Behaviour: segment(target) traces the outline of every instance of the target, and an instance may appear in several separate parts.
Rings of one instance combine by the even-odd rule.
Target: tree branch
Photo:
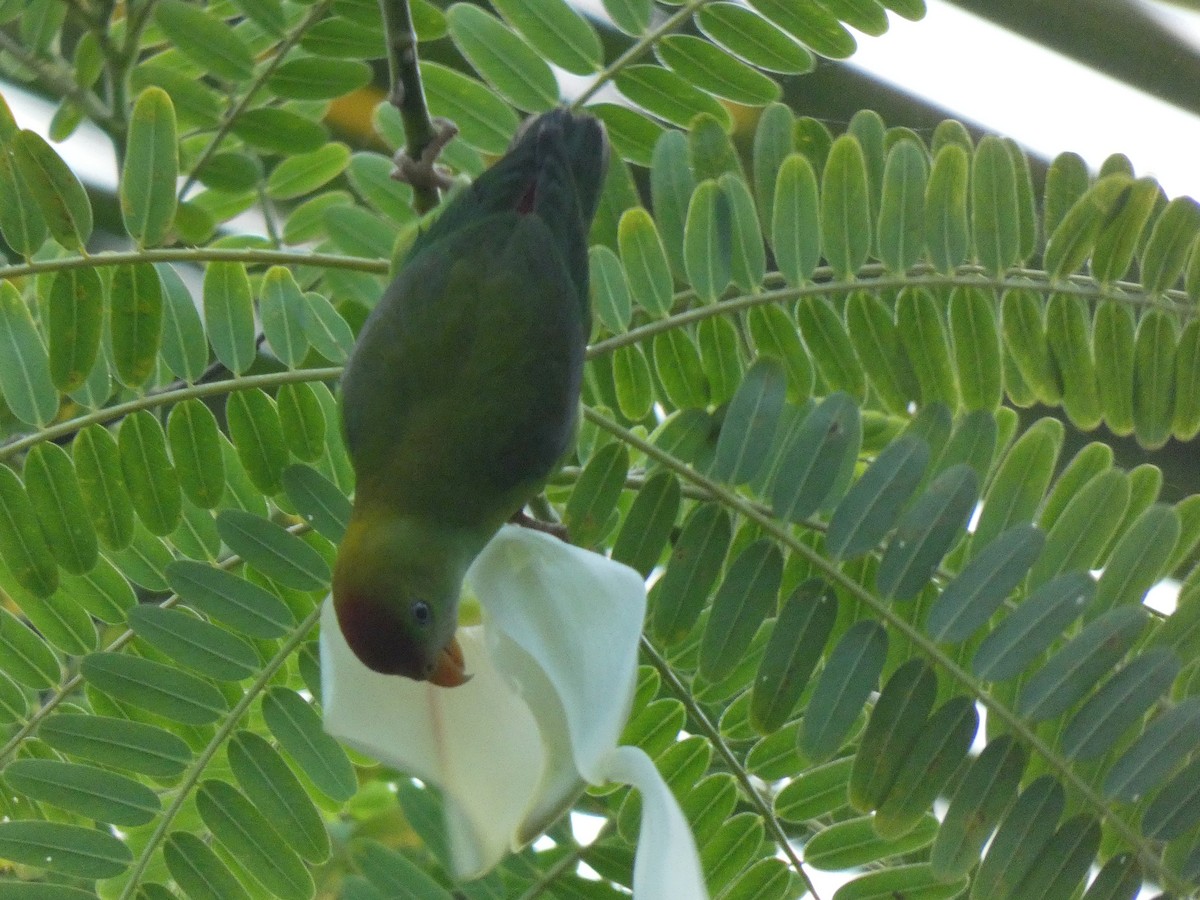
[[[399,111],[405,132],[406,146],[395,154],[396,170],[392,177],[410,184],[414,191],[414,206],[418,213],[425,213],[439,203],[439,190],[449,187],[449,179],[437,169],[435,163],[442,149],[457,133],[457,127],[448,121],[431,119],[424,95],[416,51],[417,41],[412,24],[408,0],[379,0],[384,25],[387,56],[391,86],[389,101]]]

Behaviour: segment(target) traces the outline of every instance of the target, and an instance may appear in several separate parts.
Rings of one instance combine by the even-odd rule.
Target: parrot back
[[[460,195],[415,245],[398,275],[368,319],[342,378],[343,412],[349,449],[358,478],[357,503],[381,503],[398,512],[485,530],[497,528],[542,487],[573,441],[589,325],[586,236],[604,168],[607,144],[598,122],[559,110],[538,118],[518,137],[511,152]]]

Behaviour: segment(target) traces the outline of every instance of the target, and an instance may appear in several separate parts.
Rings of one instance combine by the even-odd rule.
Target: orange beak
[[[460,686],[470,680],[471,676],[466,674],[463,652],[455,637],[450,642],[440,653],[434,670],[428,679],[432,684],[449,688]]]

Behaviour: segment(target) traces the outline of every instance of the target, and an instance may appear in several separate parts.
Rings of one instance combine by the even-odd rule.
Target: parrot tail
[[[407,258],[413,259],[426,247],[487,216],[511,211],[536,214],[551,226],[583,302],[587,302],[586,236],[597,208],[608,161],[609,145],[603,125],[594,117],[559,108],[528,120],[519,130],[507,154],[456,197],[414,243]]]
[[[609,146],[603,125],[594,117],[574,114],[564,108],[559,108],[528,122],[514,143],[514,149],[532,136],[537,143],[534,153],[539,171],[551,166],[556,158],[566,165],[578,204],[579,215],[584,228],[588,228],[595,214],[608,162]]]

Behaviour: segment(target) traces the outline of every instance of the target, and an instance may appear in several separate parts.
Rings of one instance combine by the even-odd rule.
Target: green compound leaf
[[[916,436],[904,435],[887,446],[871,464],[834,510],[826,537],[826,549],[834,559],[854,558],[875,547],[892,528],[907,502],[920,485],[929,461],[930,451],[928,444]]]
[[[877,589],[886,597],[901,600],[911,599],[924,587],[938,564],[964,531],[977,499],[979,478],[974,469],[967,464],[958,464],[946,470],[934,480],[924,494],[905,511],[885,552],[876,576]]]
[[[235,374],[243,374],[255,358],[255,331],[252,294],[245,268],[241,263],[216,262],[208,264],[203,281],[203,301],[205,328],[218,359]]]
[[[10,281],[0,282],[0,356],[6,361],[0,368],[0,394],[10,410],[20,421],[40,427],[52,420],[58,411],[58,395],[52,378],[48,354],[39,336],[27,303]]]
[[[957,642],[965,640],[984,625],[1023,579],[1040,554],[1045,542],[1045,534],[1031,524],[1015,525],[989,543],[950,583],[934,602],[929,612],[925,628],[936,641]]]
[[[148,530],[155,535],[169,535],[179,525],[182,509],[182,496],[178,476],[168,457],[165,434],[160,424],[149,411],[141,410],[123,420],[119,430],[118,443],[121,468],[135,511]]]
[[[166,664],[114,652],[100,652],[87,655],[81,665],[81,674],[92,685],[117,699],[183,724],[203,725],[217,720],[229,710],[224,697],[211,683]]]
[[[44,538],[34,506],[16,474],[6,466],[0,466],[0,556],[17,584],[39,597],[49,597],[57,588],[59,579],[57,562]]]
[[[735,3],[721,2],[701,7],[696,16],[696,23],[704,34],[731,53],[763,70],[785,74],[798,74],[812,70],[814,63],[813,57],[798,42],[752,10]]]
[[[168,420],[167,434],[172,456],[183,492],[189,500],[204,509],[214,508],[225,494],[225,473],[221,451],[220,433],[214,414],[199,398],[189,398],[173,407]]]
[[[121,213],[128,233],[141,247],[151,247],[162,243],[174,218],[176,206],[176,184],[179,168],[175,111],[169,94],[158,87],[147,87],[138,97],[130,119],[127,144],[120,186]]]
[[[167,566],[166,575],[171,589],[193,607],[248,637],[263,639],[279,638],[295,625],[295,618],[286,604],[274,594],[236,575],[200,562],[189,560],[178,560]]]
[[[496,0],[492,5],[508,23],[528,41],[541,57],[575,75],[589,75],[599,70],[603,59],[602,46],[594,28],[576,11],[563,0]]]
[[[851,869],[919,850],[931,843],[937,831],[937,820],[931,814],[919,826],[897,840],[883,839],[873,828],[873,816],[865,816],[838,822],[818,832],[805,846],[805,862],[817,869],[831,871]]]
[[[971,763],[952,795],[942,827],[934,841],[929,862],[934,873],[947,880],[965,875],[978,861],[986,841],[1017,794],[1027,759],[1024,749],[1007,734],[991,741]]]
[[[165,864],[172,877],[189,898],[202,898],[206,900],[222,900],[226,898],[243,898],[249,895],[227,866],[210,846],[191,832],[174,831],[164,840],[162,852]]]
[[[272,522],[242,510],[226,509],[217,515],[217,527],[222,539],[232,550],[265,575],[285,586],[304,591],[327,588],[330,580],[328,564],[314,549],[298,537]]]
[[[90,879],[115,877],[125,871],[132,861],[132,854],[126,844],[109,833],[78,825],[34,820],[0,821],[0,857],[21,864],[77,877]]]
[[[295,762],[318,789],[335,801],[343,802],[353,796],[358,787],[354,770],[344,752],[335,740],[325,733],[319,715],[295,691],[276,686],[268,691],[262,701],[262,713],[268,727],[280,746]]]
[[[804,420],[784,450],[772,494],[772,506],[777,515],[794,522],[802,521],[830,501],[839,497],[852,472],[862,440],[862,429],[858,405],[849,395],[839,392],[830,395]]]
[[[972,661],[973,672],[984,680],[1003,681],[1020,675],[1052,643],[1058,638],[1069,624],[1080,616],[1095,594],[1095,582],[1087,572],[1073,572],[1058,577],[1044,584],[1032,593],[983,640]]]
[[[182,772],[192,759],[192,752],[182,739],[160,727],[139,722],[93,714],[59,713],[48,718],[39,726],[38,737],[56,750],[75,757],[155,778],[170,778]]]
[[[48,300],[47,330],[48,336],[48,359],[51,377],[56,388],[64,392],[72,391],[82,386],[95,365],[101,344],[105,312],[104,289],[95,268],[63,270],[54,276]]]
[[[479,74],[514,106],[529,112],[542,112],[556,105],[559,98],[558,84],[550,67],[531,47],[494,17],[480,8],[459,2],[446,11],[451,36],[455,44]]]
[[[775,81],[752,68],[713,43],[700,37],[676,34],[660,39],[656,49],[664,63],[691,83],[712,95],[746,105],[762,106],[779,98],[781,90]]]
[[[941,272],[949,272],[966,260],[970,242],[971,231],[969,227],[967,206],[970,158],[966,150],[956,144],[946,144],[939,150],[934,158],[926,193],[925,218],[925,242],[935,269]]]
[[[281,478],[283,470],[290,460],[278,411],[273,401],[261,389],[247,389],[231,394],[226,405],[229,436],[233,442],[241,462],[255,487],[265,495],[274,496],[282,489]]]
[[[820,579],[810,579],[799,586],[785,602],[769,639],[753,685],[750,713],[751,723],[761,734],[770,734],[778,729],[789,719],[809,682],[835,624],[838,606],[836,595]]]
[[[219,843],[264,887],[281,900],[307,900],[313,896],[314,888],[312,878],[304,864],[261,812],[238,790],[226,782],[211,779],[202,783],[196,793],[196,804],[201,818]]]
[[[1002,820],[985,857],[974,878],[973,896],[998,899],[1007,896],[1020,896],[1013,891],[1031,869],[1039,854],[1051,839],[1065,803],[1063,789],[1053,776],[1046,775],[1037,779],[1024,790]]]
[[[1103,684],[1097,692],[1082,706],[1063,731],[1061,743],[1063,751],[1070,759],[1094,759],[1109,751],[1130,727],[1141,720],[1150,707],[1168,691],[1180,669],[1179,659],[1167,648],[1157,647],[1149,650],[1136,657]]]
[[[822,244],[825,256],[836,273],[843,278],[852,277],[865,262],[872,244],[873,234],[866,163],[860,143],[851,135],[842,135],[833,143],[823,175],[821,189],[821,210]]]
[[[779,270],[790,285],[797,286],[811,277],[820,258],[821,237],[817,178],[811,162],[802,154],[791,154],[780,167],[775,185],[770,231],[772,244]]]
[[[1085,627],[1023,684],[1017,703],[1017,712],[1033,723],[1055,717],[1068,710],[1086,695],[1103,675],[1114,668],[1144,630],[1148,616],[1143,608],[1126,606],[1111,610]]]
[[[665,315],[671,307],[673,284],[664,248],[651,216],[642,207],[632,207],[621,216],[618,235],[621,260],[627,274],[628,282],[634,301],[649,312],[657,316]]]
[[[170,658],[200,674],[222,681],[236,681],[251,677],[260,667],[260,660],[253,646],[237,635],[176,609],[165,609],[151,605],[142,605],[130,610],[128,617],[129,624],[138,637]]]
[[[64,247],[77,251],[84,250],[93,228],[93,215],[89,199],[77,176],[39,134],[23,129],[9,144],[15,168],[15,176],[23,180],[39,209],[53,238]]]
[[[824,6],[803,4],[799,5],[783,0],[754,0],[749,5],[819,55],[837,59],[849,57],[857,47],[853,37]]]
[[[268,81],[268,87],[271,92],[283,98],[306,100],[320,100],[340,97],[362,87],[370,81],[371,73],[369,65],[358,59],[337,59],[300,56],[287,59],[275,69]]]
[[[747,371],[726,413],[711,470],[712,477],[734,484],[746,483],[754,479],[767,462],[786,397],[787,380],[782,365],[771,357],[758,361]]]
[[[126,386],[138,388],[152,375],[157,362],[163,328],[163,288],[156,269],[147,262],[119,267],[114,270],[109,292],[110,301],[109,334],[115,373]]]
[[[800,751],[815,762],[824,762],[840,749],[857,719],[870,692],[875,689],[886,658],[888,641],[886,631],[877,622],[865,620],[856,623],[846,632],[829,655],[808,704],[799,739]]]
[[[626,564],[647,576],[657,565],[675,524],[681,504],[681,490],[678,480],[669,472],[659,472],[646,480],[625,517],[612,549],[612,558]]]
[[[1200,698],[1189,697],[1157,716],[1109,770],[1103,785],[1104,792],[1107,796],[1126,801],[1136,801],[1163,782],[1195,747],[1196,737],[1200,732]]]
[[[732,528],[729,516],[718,504],[705,504],[697,507],[688,518],[671,552],[666,571],[652,591],[652,617],[655,635],[666,644],[676,643],[692,630],[720,573],[732,536]]]
[[[37,513],[49,546],[59,565],[71,574],[83,574],[91,570],[97,561],[98,551],[97,533],[85,507],[81,490],[70,457],[55,444],[39,444],[32,449],[26,458],[24,473],[28,495]]]
[[[327,143],[316,150],[288,157],[277,165],[267,180],[266,189],[267,196],[277,200],[290,200],[314,192],[342,173],[350,163],[351,153],[349,147],[341,143]]]
[[[256,733],[242,730],[236,733],[230,742],[227,750],[231,769],[239,785],[256,808],[286,835],[290,846],[309,863],[321,863],[330,855],[330,844],[325,825],[301,783],[271,744]]]
[[[728,199],[715,180],[706,180],[697,187],[691,198],[684,231],[683,251],[687,276],[700,298],[710,303],[719,299],[729,284],[732,266],[731,225]]]
[[[905,760],[924,729],[937,697],[937,681],[932,671],[919,659],[903,663],[891,676],[881,691],[855,753],[848,793],[849,800],[857,810],[867,812],[876,809],[888,795]]]
[[[778,547],[770,540],[760,540],[746,548],[729,566],[725,576],[714,597],[708,623],[700,646],[699,671],[704,678],[716,682],[729,675],[744,657],[762,621],[775,610],[782,573],[782,558]]]
[[[245,83],[253,74],[254,59],[250,48],[239,33],[208,9],[178,0],[164,0],[155,7],[155,18],[158,25],[177,48],[197,64],[218,77],[234,83]]]
[[[135,780],[97,767],[48,759],[25,759],[15,760],[2,771],[6,784],[27,797],[98,821],[127,826],[146,824],[161,812],[161,803],[154,791]]]

